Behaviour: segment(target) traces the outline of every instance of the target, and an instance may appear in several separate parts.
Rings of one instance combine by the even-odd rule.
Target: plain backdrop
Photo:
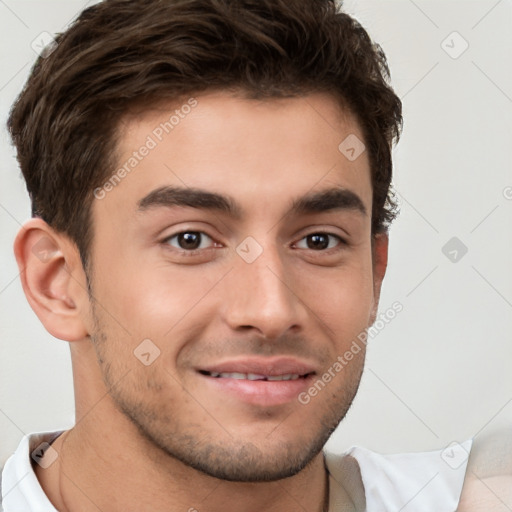
[[[355,444],[385,453],[442,448],[512,420],[512,152],[512,2],[508,0],[455,1],[439,0],[352,1],[345,2],[345,10],[356,16],[388,55],[393,85],[404,102],[404,133],[395,153],[394,183],[401,205],[401,215],[391,229],[390,259],[381,302],[381,312],[398,300],[404,309],[370,340],[365,374],[352,409],[329,441],[328,449],[340,452]],[[71,427],[75,418],[69,343],[52,338],[40,324],[23,296],[11,244],[20,226],[30,215],[28,197],[4,125],[10,106],[25,82],[36,55],[33,46],[43,32],[61,32],[86,4],[82,1],[4,0],[0,4],[0,351],[0,464],[4,462],[25,433]]]

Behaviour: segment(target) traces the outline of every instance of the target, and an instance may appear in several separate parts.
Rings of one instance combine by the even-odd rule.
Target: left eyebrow
[[[304,214],[319,213],[334,210],[354,210],[364,216],[367,216],[367,210],[361,198],[355,193],[347,189],[341,188],[333,188],[309,194],[306,195],[294,201],[292,205],[291,212],[297,214]]]

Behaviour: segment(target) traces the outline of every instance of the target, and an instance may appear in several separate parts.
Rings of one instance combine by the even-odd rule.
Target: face
[[[349,407],[359,384],[364,358],[364,346],[339,370],[335,364],[372,321],[383,271],[377,271],[372,252],[371,221],[372,191],[367,153],[350,160],[337,148],[348,135],[364,139],[357,123],[331,96],[318,94],[292,99],[253,100],[222,93],[209,93],[188,101],[126,119],[120,131],[119,156],[120,179],[97,191],[93,206],[94,240],[91,250],[94,325],[91,336],[103,377],[118,408],[136,425],[143,436],[167,454],[209,475],[229,480],[250,481],[270,480],[294,475],[316,456]],[[374,251],[385,251],[385,237],[375,239]],[[327,371],[332,376],[315,387]],[[165,126],[176,109],[178,115]]]

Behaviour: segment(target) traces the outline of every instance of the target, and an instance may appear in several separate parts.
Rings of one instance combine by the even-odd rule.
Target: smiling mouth
[[[285,381],[305,379],[314,374],[313,372],[301,375],[297,374],[269,375],[264,375],[252,373],[228,372],[212,372],[201,370],[199,373],[206,376],[214,378],[226,378],[238,380],[261,381]]]

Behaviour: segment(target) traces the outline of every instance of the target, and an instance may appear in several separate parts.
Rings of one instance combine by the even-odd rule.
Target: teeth
[[[227,373],[225,374],[221,373],[220,377],[225,377],[232,378],[238,380],[247,379],[247,374],[246,374],[235,372],[231,373]]]
[[[286,374],[288,375],[276,376],[268,376],[267,379],[272,381],[287,380],[296,380],[300,377],[299,376],[298,374]]]
[[[299,379],[300,375],[296,374],[288,374],[276,376],[267,376],[259,374],[247,373],[249,374],[235,372],[231,373],[227,373],[209,372],[209,376],[217,378],[230,378],[238,380],[249,380],[253,381],[260,380],[276,381],[295,380]]]
[[[247,375],[247,379],[250,380],[264,380],[267,378],[263,375],[255,374],[250,373],[248,374]]]

